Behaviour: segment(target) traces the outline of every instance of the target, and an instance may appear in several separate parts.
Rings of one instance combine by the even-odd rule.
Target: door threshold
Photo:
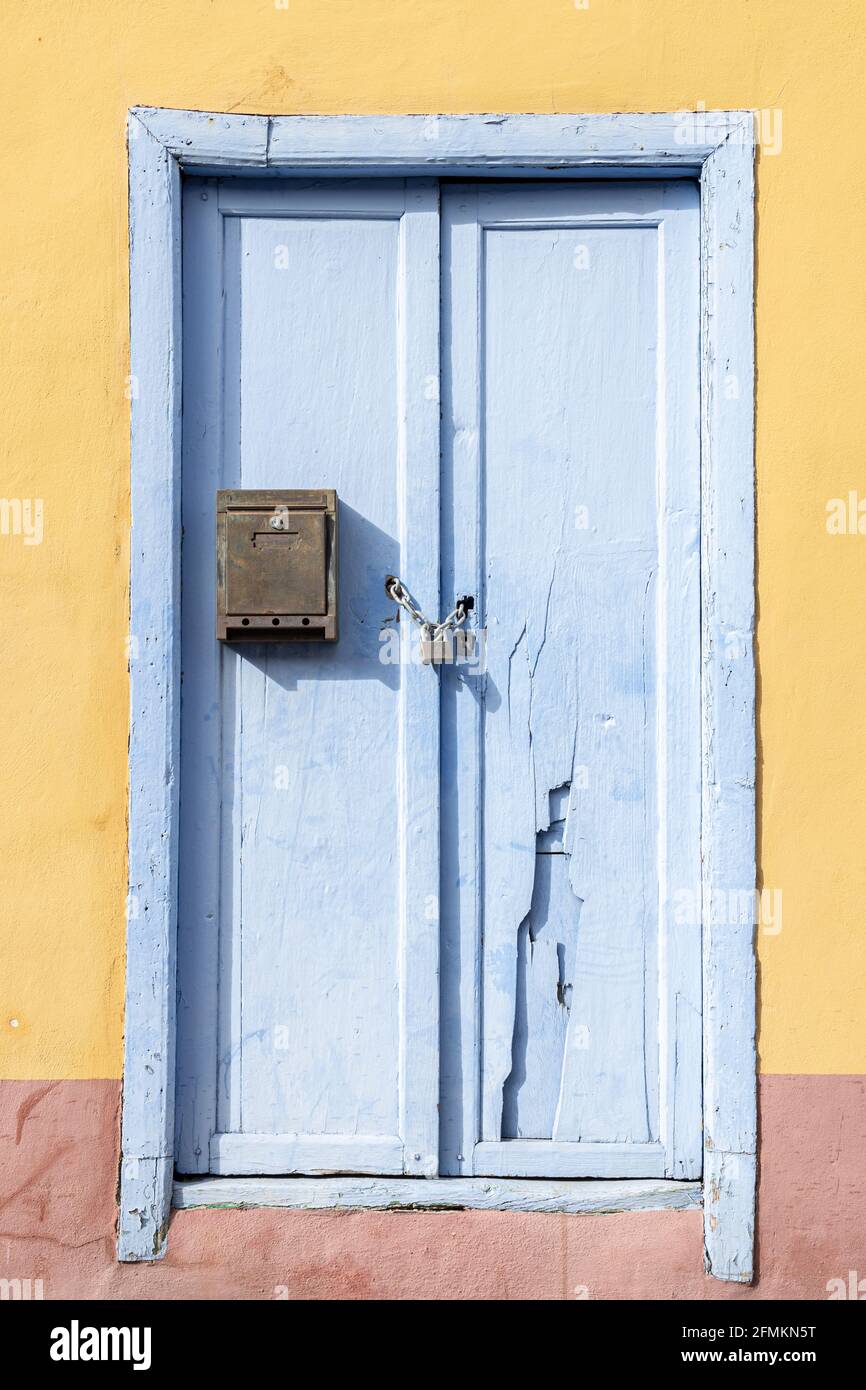
[[[607,1213],[642,1210],[700,1208],[702,1204],[702,1182],[659,1179],[614,1179],[541,1180],[470,1177],[428,1179],[407,1177],[206,1177],[178,1179],[174,1181],[172,1204],[178,1209],[273,1207],[301,1209],[344,1208],[414,1210],[438,1210],[472,1209],[580,1213]]]

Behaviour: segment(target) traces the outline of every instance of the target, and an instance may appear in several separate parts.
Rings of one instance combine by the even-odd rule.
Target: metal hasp
[[[216,520],[217,572],[217,638],[223,642],[337,640],[338,548],[338,502],[334,489],[317,490],[220,490],[217,494]]]

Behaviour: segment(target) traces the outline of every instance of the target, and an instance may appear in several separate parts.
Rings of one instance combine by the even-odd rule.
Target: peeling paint
[[[566,808],[571,786],[567,781],[548,793],[547,825],[536,836],[535,876],[530,911],[519,927],[516,958],[515,1016],[512,1038],[512,1065],[503,1087],[502,1138],[552,1138],[568,1034],[581,902],[569,884],[567,861],[569,857],[563,847]]]

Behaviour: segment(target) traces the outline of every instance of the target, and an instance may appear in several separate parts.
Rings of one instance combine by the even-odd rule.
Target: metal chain
[[[455,607],[449,615],[439,623],[434,623],[425,617],[405,585],[398,576],[388,575],[385,581],[385,589],[390,598],[406,611],[423,630],[425,637],[435,640],[448,630],[455,630],[465,622],[471,605],[467,606],[467,597],[458,599]]]
[[[455,630],[461,626],[466,621],[467,611],[464,605],[464,599],[459,599],[455,608],[436,628],[434,632],[434,639],[447,630]]]
[[[432,633],[435,625],[429,622],[418,607],[408,590],[398,576],[388,575],[385,581],[385,590],[389,597],[407,612],[415,622],[424,629],[426,635]]]

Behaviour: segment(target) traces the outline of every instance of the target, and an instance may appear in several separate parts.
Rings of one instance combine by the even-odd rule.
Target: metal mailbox
[[[233,490],[217,492],[217,639],[224,641],[284,641],[337,639],[338,551],[338,504],[335,490]]]

